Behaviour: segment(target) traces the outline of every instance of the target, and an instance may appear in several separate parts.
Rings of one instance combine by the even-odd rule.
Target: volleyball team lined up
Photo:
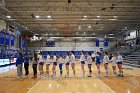
[[[70,64],[73,72],[73,76],[71,77],[76,77],[76,60],[75,56],[74,51],[70,51],[72,52],[66,52],[66,56],[64,59],[63,57],[60,53],[59,57],[57,57],[56,53],[54,53],[52,58],[51,59],[49,51],[47,54],[47,59],[45,60],[43,60],[43,57],[41,51],[39,54],[35,53],[34,54],[32,68],[33,66],[34,77],[37,77],[37,69],[37,65],[39,65],[39,69],[40,75],[38,77],[41,78],[45,76],[46,77],[51,77],[55,78],[56,76],[56,67],[59,66],[60,74],[59,78],[60,76],[61,78],[64,70],[64,65],[65,67],[66,73],[65,78],[69,78],[70,76],[69,77]],[[87,77],[92,77],[92,64],[95,63],[97,68],[98,73],[97,77],[100,78],[101,76],[100,69],[101,61],[103,62],[105,71],[107,73],[103,76],[106,77],[108,77],[108,63],[110,62],[112,63],[113,75],[116,76],[123,77],[123,71],[122,66],[123,60],[122,56],[120,52],[117,53],[117,56],[116,56],[113,54],[111,54],[111,56],[110,60],[107,52],[104,53],[104,56],[102,60],[99,52],[94,53],[88,52],[86,55],[84,51],[81,51],[81,55],[79,60],[81,64],[81,70],[82,72],[81,77],[86,77],[85,72],[85,66],[88,66],[89,73],[88,73]],[[44,74],[43,67],[44,63],[46,63],[46,71]],[[51,63],[52,65],[52,74],[50,75],[51,68],[50,67]],[[119,75],[117,72],[117,66],[119,70]],[[51,61],[52,59],[52,63]],[[88,65],[85,65],[86,64]]]

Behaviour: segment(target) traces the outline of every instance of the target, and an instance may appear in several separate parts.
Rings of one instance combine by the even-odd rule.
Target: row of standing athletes
[[[66,73],[65,77],[68,78],[69,76],[69,67],[70,63],[73,71],[73,77],[76,77],[75,68],[76,63],[75,58],[74,51],[69,52],[71,53],[67,52],[66,53],[66,57],[64,61],[62,56],[61,54],[59,58],[57,61],[57,57],[55,52],[52,59],[53,61],[52,63],[51,60],[51,59],[49,51],[47,55],[46,66],[46,77],[49,77],[50,76],[49,72],[49,67],[51,63],[53,64],[52,70],[53,74],[52,73],[51,77],[56,77],[56,67],[59,63],[60,75],[61,78],[62,76],[63,71],[62,68],[64,63],[66,68]],[[103,62],[106,74],[105,73],[105,77],[108,77],[108,63],[111,62],[112,64],[113,74],[114,76],[118,76],[123,77],[123,71],[122,66],[123,60],[122,56],[120,52],[117,53],[117,57],[116,58],[114,54],[111,54],[112,56],[111,60],[109,59],[108,54],[107,52],[104,53]],[[91,77],[92,77],[92,69],[91,71],[92,66],[92,62],[96,62],[95,63],[97,67],[98,73],[97,77],[100,78],[100,71],[101,57],[99,52],[94,53],[96,54],[91,54],[89,51],[87,54],[87,59],[85,56],[85,52],[83,51],[81,51],[81,57],[80,57],[82,73],[82,77],[85,77],[85,72],[84,65],[85,67],[85,63],[86,61],[88,65],[89,75],[86,76]],[[43,76],[43,64],[44,64],[43,60],[42,53],[39,53],[38,57],[37,54],[34,54],[34,58],[33,62],[34,62],[38,61],[39,65],[39,68],[40,74],[39,78],[42,78]],[[119,72],[119,74],[117,74],[116,67],[117,66],[118,66]],[[34,77],[38,77],[36,75],[38,74],[34,74]]]

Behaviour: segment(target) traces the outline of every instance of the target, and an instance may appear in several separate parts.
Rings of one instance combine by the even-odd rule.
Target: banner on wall
[[[20,46],[21,48],[25,48],[25,44],[26,42],[25,38],[21,38],[20,42]]]
[[[108,41],[106,39],[104,42],[104,47],[108,47]]]
[[[0,32],[0,45],[4,45],[5,38],[5,34],[2,32]]]
[[[96,47],[99,47],[99,42],[101,41],[97,40],[96,41]]]
[[[14,35],[11,35],[11,46],[14,46]]]
[[[8,46],[10,45],[10,34],[6,33],[5,36],[5,45]]]

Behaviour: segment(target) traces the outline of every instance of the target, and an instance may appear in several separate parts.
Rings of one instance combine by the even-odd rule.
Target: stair
[[[140,49],[136,51],[131,53],[131,54],[126,56],[124,59],[124,61],[129,63],[132,64],[140,64]]]

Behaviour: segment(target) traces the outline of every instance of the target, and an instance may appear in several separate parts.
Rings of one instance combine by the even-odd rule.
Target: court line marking
[[[99,82],[103,84],[103,86],[104,86],[108,89],[113,93],[117,93],[115,91],[102,81],[103,80],[97,79]]]
[[[31,88],[30,89],[27,93],[31,93],[32,89],[37,86],[40,82],[42,80],[40,80]]]
[[[104,85],[102,86],[106,86],[104,87],[108,89],[113,93],[117,93],[115,91],[106,84],[101,80],[97,78],[98,81]],[[41,79],[31,88],[30,89],[27,93],[31,93],[32,89],[36,87],[41,81],[43,79]],[[65,93],[65,92],[64,91],[64,93]],[[71,92],[70,91],[70,93],[71,93]]]

